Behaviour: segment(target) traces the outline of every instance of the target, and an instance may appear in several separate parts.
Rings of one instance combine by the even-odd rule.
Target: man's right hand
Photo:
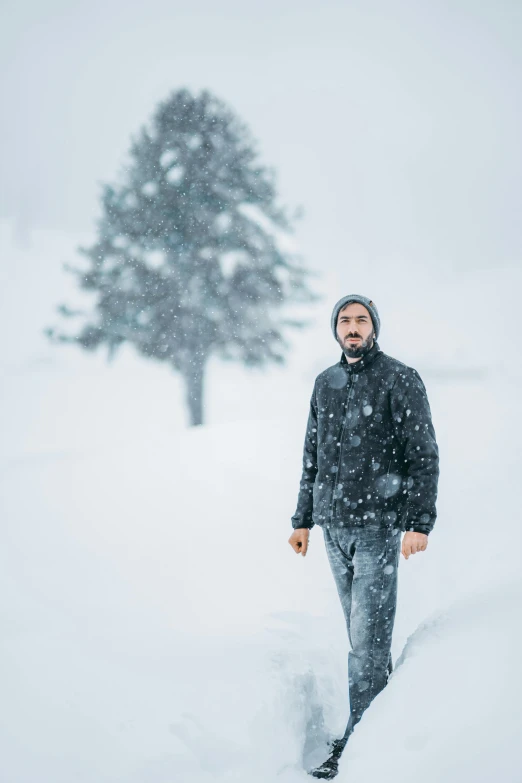
[[[294,530],[288,542],[292,547],[296,553],[301,554],[305,556],[307,552],[309,540],[310,530],[307,528],[299,528]]]

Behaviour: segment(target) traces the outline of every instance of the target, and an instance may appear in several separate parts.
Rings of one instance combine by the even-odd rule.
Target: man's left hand
[[[428,536],[425,534],[411,531],[407,531],[403,537],[402,546],[402,553],[406,560],[409,558],[410,554],[414,554],[420,551],[426,550],[428,543]]]

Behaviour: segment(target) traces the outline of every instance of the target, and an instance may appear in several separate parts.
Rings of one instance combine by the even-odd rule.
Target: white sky
[[[518,264],[522,255],[521,203],[522,121],[520,100],[522,5],[514,0],[464,1],[353,0],[349,2],[295,0],[254,2],[193,0],[142,0],[2,2],[0,22],[0,86],[4,120],[0,127],[1,168],[0,217],[14,219],[22,238],[36,227],[75,233],[93,233],[101,182],[113,179],[124,160],[131,135],[148,119],[157,102],[177,87],[209,88],[230,104],[249,125],[266,164],[276,166],[282,199],[290,206],[302,205],[306,213],[297,237],[309,263],[332,273],[403,260],[439,266],[455,262],[462,269]]]

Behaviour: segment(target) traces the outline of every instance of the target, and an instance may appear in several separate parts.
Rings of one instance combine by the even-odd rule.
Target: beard
[[[360,335],[348,335],[344,343],[340,340],[338,340],[346,357],[351,359],[360,358],[367,354],[374,344],[372,334],[365,339],[362,339]],[[351,345],[346,341],[350,336],[355,337],[359,337],[361,341],[356,345]]]

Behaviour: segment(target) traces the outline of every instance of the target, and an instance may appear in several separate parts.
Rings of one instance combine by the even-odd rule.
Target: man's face
[[[338,315],[336,331],[338,341],[347,357],[350,358],[358,358],[364,355],[373,345],[373,336],[374,332],[372,320],[368,311],[361,303],[350,303],[341,310]]]

